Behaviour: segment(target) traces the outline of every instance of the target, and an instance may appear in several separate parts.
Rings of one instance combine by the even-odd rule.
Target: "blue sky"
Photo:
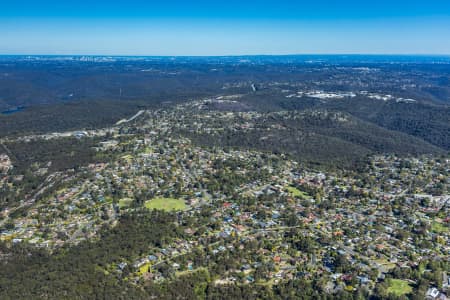
[[[374,1],[275,1],[271,0],[249,1],[242,0],[214,1],[138,1],[134,0],[108,1],[103,0],[17,1],[3,0],[0,9],[0,54],[94,54],[117,55],[226,55],[257,54],[330,54],[335,53],[400,54],[450,54],[450,0],[423,1],[382,0]]]

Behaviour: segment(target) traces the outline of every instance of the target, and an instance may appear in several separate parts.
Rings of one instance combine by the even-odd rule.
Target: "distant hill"
[[[369,99],[365,97],[358,97],[335,100],[323,101],[306,97],[301,99],[297,98],[290,99],[271,91],[257,95],[249,95],[238,100],[246,106],[246,110],[274,111],[281,110],[292,110],[323,109],[345,112],[367,122],[372,123],[386,129],[400,132],[417,137],[446,150],[450,150],[450,106],[441,104],[421,102],[407,103],[391,101],[384,101]]]
[[[341,160],[347,164],[360,160],[370,153],[393,152],[401,154],[436,153],[450,150],[450,64],[448,58],[429,57],[313,56],[257,56],[253,57],[212,57],[144,58],[0,57],[0,111],[8,112],[0,115],[0,137],[26,134],[97,128],[114,125],[118,120],[129,117],[142,109],[170,108],[174,104],[193,100],[240,95],[229,102],[211,106],[213,110],[235,111],[256,111],[266,113],[265,124],[276,124],[284,126],[283,130],[272,130],[270,135],[260,128],[250,132],[224,132],[220,139],[199,135],[191,137],[201,144],[252,148],[287,153],[301,160],[320,164],[333,160]],[[285,119],[272,112],[291,111],[295,114],[303,114],[299,120]],[[342,114],[348,123],[313,113],[318,111],[327,112],[327,116]],[[339,93],[347,96],[324,98],[310,96],[320,92],[332,94]],[[396,99],[411,99],[405,102]]]
[[[389,130],[368,122],[363,121],[346,113],[323,110],[309,110],[301,112],[268,113],[256,119],[253,130],[225,130],[217,134],[193,133],[183,132],[198,144],[205,146],[216,146],[255,149],[291,155],[296,160],[318,165],[337,165],[350,167],[364,160],[367,155],[377,153],[394,153],[400,155],[414,155],[427,153],[442,154],[444,150],[420,139],[400,132]],[[214,124],[220,128],[220,125],[216,119]],[[237,118],[228,122],[240,122]]]

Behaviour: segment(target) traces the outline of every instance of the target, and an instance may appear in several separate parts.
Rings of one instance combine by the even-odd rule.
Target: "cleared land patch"
[[[291,186],[287,186],[286,189],[289,193],[290,193],[295,197],[301,198],[303,199],[307,199],[311,197],[306,193],[296,188]]]
[[[125,208],[130,206],[133,201],[133,199],[129,198],[124,198],[119,200],[118,205],[121,208]]]
[[[397,296],[405,295],[410,293],[412,292],[412,288],[407,281],[398,279],[390,279],[389,282],[388,293],[391,293]]]
[[[149,209],[153,209],[169,211],[175,210],[179,211],[180,210],[184,210],[186,209],[186,205],[184,201],[185,200],[180,199],[170,198],[155,198],[145,202],[145,207]]]
[[[438,233],[444,233],[448,231],[450,229],[443,224],[435,221],[433,221],[431,229],[435,232]]]

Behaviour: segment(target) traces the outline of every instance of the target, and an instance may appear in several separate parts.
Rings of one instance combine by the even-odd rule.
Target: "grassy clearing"
[[[208,269],[204,267],[200,267],[195,269],[189,270],[179,271],[175,272],[175,276],[178,277],[179,277],[190,274],[190,273],[203,272],[208,272]]]
[[[126,208],[130,206],[132,204],[133,200],[134,199],[126,198],[122,198],[124,199],[120,199],[118,203],[119,208]]]
[[[397,296],[400,296],[408,294],[412,292],[412,288],[407,281],[398,279],[390,279],[389,282],[388,292]]]
[[[176,210],[178,211],[186,209],[186,205],[184,201],[184,200],[172,198],[154,198],[154,199],[146,201],[145,203],[145,207],[149,209],[153,209],[169,211]]]
[[[125,160],[132,160],[133,158],[134,157],[130,154],[128,154],[121,157],[121,158]]]
[[[391,269],[395,268],[396,264],[388,261],[388,260],[384,258],[379,258],[381,259],[374,259],[373,262],[378,263],[380,265],[384,266],[387,270],[391,270]]]
[[[311,197],[306,193],[296,188],[291,186],[287,186],[286,188],[288,192],[292,194],[294,197],[298,197],[303,199],[307,199]]]
[[[261,280],[256,282],[257,285],[264,286],[271,288],[272,288],[274,284],[275,286],[275,280],[274,278],[267,280]]]
[[[151,263],[146,263],[140,267],[139,268],[138,274],[141,275],[142,275],[148,272],[149,268],[151,265]]]
[[[143,153],[148,154],[154,153],[153,152],[153,150],[151,148],[147,147],[146,147],[143,152]]]
[[[434,221],[433,223],[432,221],[432,226],[431,228],[433,232],[438,233],[444,233],[449,231],[449,228],[444,225],[441,223]]]

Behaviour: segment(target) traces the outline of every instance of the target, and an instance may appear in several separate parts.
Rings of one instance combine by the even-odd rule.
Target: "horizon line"
[[[303,53],[281,54],[224,54],[214,55],[216,54],[208,55],[179,55],[181,54],[174,55],[166,54],[162,55],[158,54],[91,54],[87,53],[83,54],[45,54],[13,53],[0,53],[0,56],[32,56],[36,57],[43,56],[69,56],[76,57],[89,56],[112,57],[243,57],[266,56],[403,56],[444,57],[450,57],[450,53],[364,53]]]

